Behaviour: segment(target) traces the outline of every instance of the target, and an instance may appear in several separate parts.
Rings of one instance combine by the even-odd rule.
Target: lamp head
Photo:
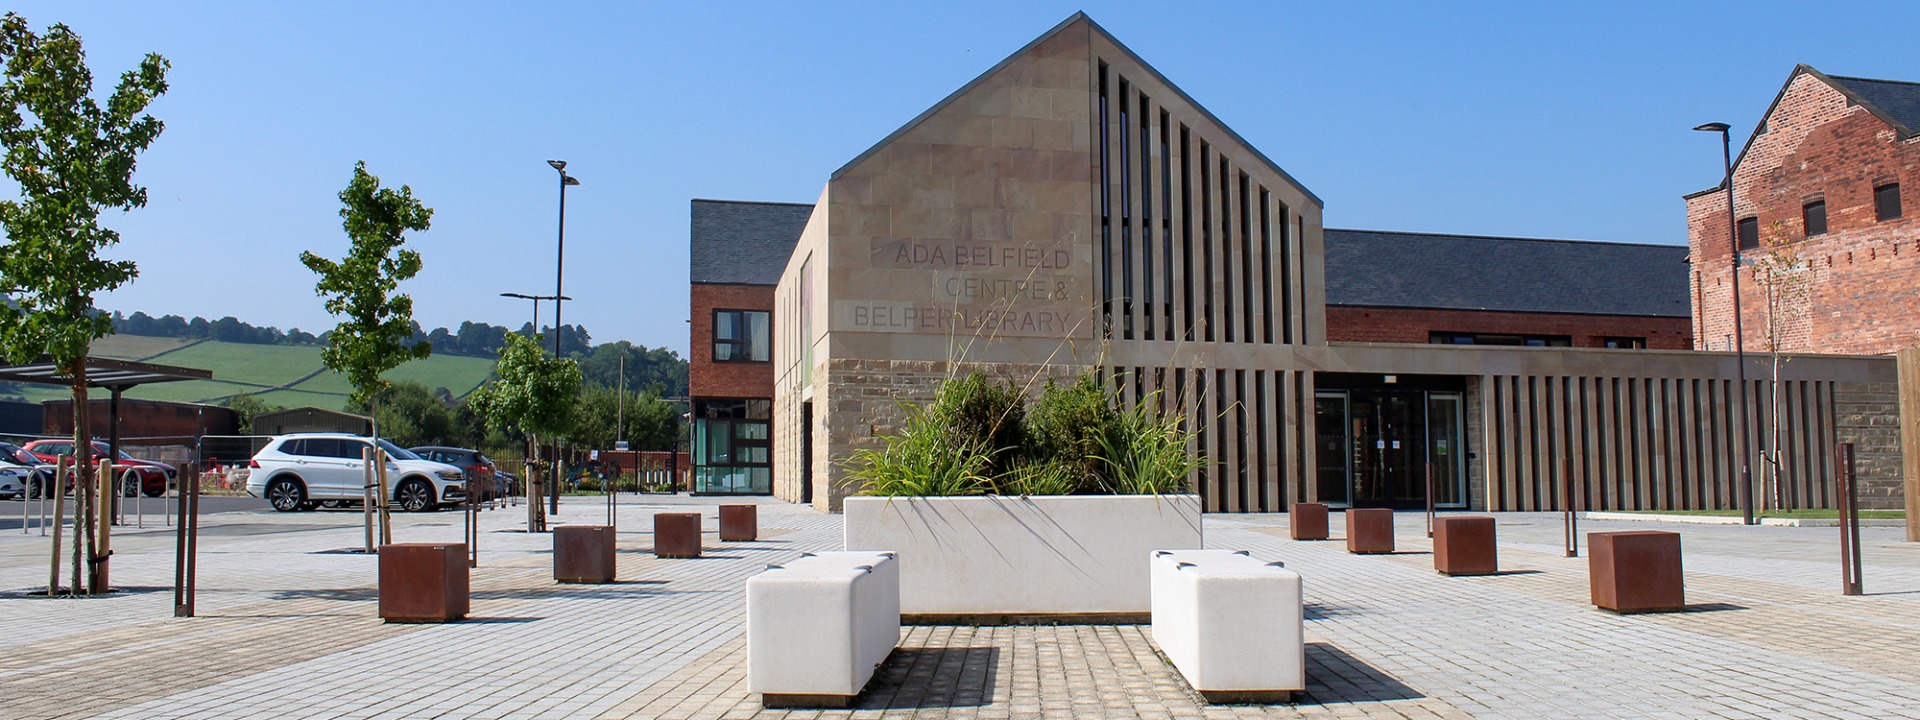
[[[1695,127],[1692,129],[1696,131],[1719,132],[1727,132],[1730,128],[1729,124],[1718,122],[1710,122]]]
[[[569,186],[577,186],[581,184],[579,180],[575,177],[570,175],[563,175],[563,184]]]
[[[548,164],[557,170],[563,171],[567,166],[567,162],[562,160],[548,160]]]

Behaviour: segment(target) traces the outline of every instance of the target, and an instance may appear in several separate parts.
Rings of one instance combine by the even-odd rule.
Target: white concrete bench
[[[1162,550],[1151,553],[1151,631],[1162,652],[1209,703],[1286,702],[1293,692],[1305,690],[1302,585],[1301,576],[1274,563],[1256,560],[1243,551],[1207,550]]]
[[[763,707],[845,707],[857,696],[900,641],[899,564],[891,551],[837,551],[806,555],[783,566],[775,566],[747,580],[748,650],[750,691],[761,695]]]

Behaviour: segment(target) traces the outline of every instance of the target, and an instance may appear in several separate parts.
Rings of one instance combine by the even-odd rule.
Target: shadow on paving
[[[1425,698],[1423,694],[1330,644],[1324,643],[1309,643],[1305,646],[1307,689],[1296,704],[1320,704],[1374,702]]]
[[[994,695],[1000,651],[996,646],[976,647],[900,647],[895,649],[856,701],[855,707],[862,709],[900,709],[982,707],[991,704]]]
[[[1303,619],[1307,621],[1321,620],[1327,618],[1357,614],[1355,610],[1314,602],[1308,602],[1303,605]]]

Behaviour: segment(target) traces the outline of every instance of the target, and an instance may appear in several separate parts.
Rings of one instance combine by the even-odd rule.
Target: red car
[[[133,469],[139,476],[141,481],[138,486],[128,485],[123,490],[124,496],[133,497],[142,491],[149,497],[159,497],[166,494],[170,484],[177,472],[174,467],[160,462],[138,459],[122,451],[114,464]],[[29,442],[22,448],[44,462],[54,463],[58,457],[70,457],[74,455],[74,443],[70,440],[47,439]],[[95,439],[92,444],[94,461],[109,456],[107,443]]]

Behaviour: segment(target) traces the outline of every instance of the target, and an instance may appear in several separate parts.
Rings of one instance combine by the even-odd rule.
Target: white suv
[[[369,438],[341,433],[303,433],[277,437],[251,459],[246,491],[250,496],[266,498],[277,511],[310,510],[322,503],[357,504],[364,499],[365,467],[363,452],[371,447]],[[423,512],[465,500],[465,480],[459,467],[426,460],[383,439],[377,443],[389,458],[387,469],[394,504],[406,512]]]

